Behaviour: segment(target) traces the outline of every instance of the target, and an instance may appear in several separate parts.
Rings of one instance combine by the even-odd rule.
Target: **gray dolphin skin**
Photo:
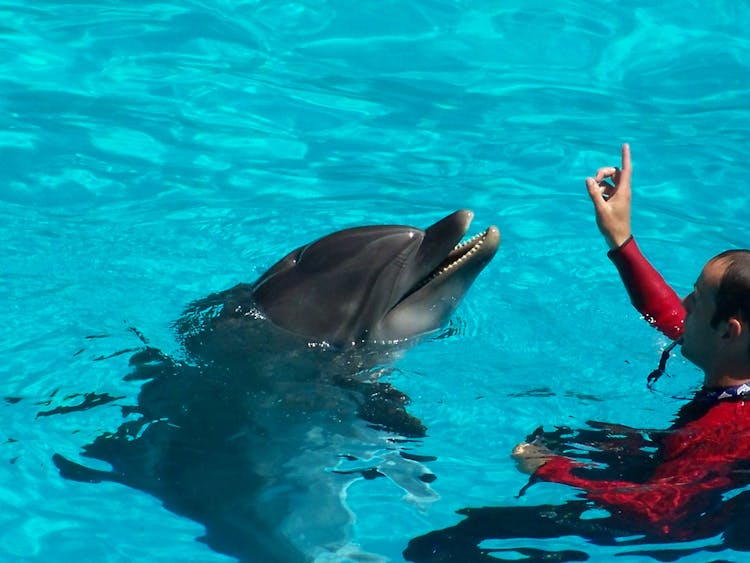
[[[473,219],[472,211],[459,210],[424,230],[406,226],[371,226],[348,229],[331,234],[295,250],[274,265],[250,287],[239,285],[235,293],[251,293],[259,309],[273,323],[294,333],[339,347],[368,342],[396,342],[436,330],[446,323],[477,276],[497,252],[500,240],[499,231],[494,226],[460,244]]]
[[[354,517],[344,501],[347,486],[363,479],[386,478],[402,489],[413,502],[431,502],[437,496],[429,484],[435,478],[424,464],[430,457],[416,454],[427,429],[406,410],[409,398],[388,382],[390,353],[445,325],[477,276],[497,252],[500,236],[493,226],[461,244],[474,214],[459,210],[424,230],[405,226],[362,226],[333,233],[289,253],[252,284],[241,284],[192,303],[175,325],[183,350],[174,358],[146,344],[131,357],[125,380],[142,382],[136,403],[121,404],[123,420],[115,430],[103,432],[83,448],[80,462],[55,453],[53,460],[63,477],[84,482],[116,482],[153,495],[170,511],[204,525],[206,534],[200,539],[215,551],[249,563],[368,560],[350,540]],[[41,413],[47,416],[85,410],[117,399],[89,393],[98,400]],[[109,471],[87,467],[86,458],[107,463]]]

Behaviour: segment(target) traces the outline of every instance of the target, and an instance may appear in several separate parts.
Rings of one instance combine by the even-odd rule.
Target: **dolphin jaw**
[[[475,278],[496,253],[500,240],[499,231],[493,226],[483,232],[454,247],[442,261],[403,295],[368,334],[368,341],[393,343],[409,340],[436,331],[442,327],[459,304]]]
[[[461,242],[455,246],[444,260],[424,278],[420,281],[399,300],[400,303],[437,279],[459,269],[468,261],[482,251],[483,247],[488,250],[489,257],[491,258],[497,248],[499,241],[499,233],[496,227],[492,226],[483,232],[477,234],[465,241]]]

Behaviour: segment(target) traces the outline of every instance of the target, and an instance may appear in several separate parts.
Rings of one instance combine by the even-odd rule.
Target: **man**
[[[537,478],[583,488],[588,500],[606,508],[619,520],[618,525],[631,531],[664,538],[681,539],[710,533],[706,526],[709,519],[713,530],[720,519],[717,513],[713,519],[702,517],[721,504],[721,494],[748,482],[747,468],[750,450],[750,250],[727,251],[711,259],[704,267],[691,293],[682,302],[640,252],[631,233],[631,158],[629,145],[622,145],[622,167],[601,167],[594,177],[585,180],[595,211],[597,224],[610,249],[608,254],[617,268],[634,305],[650,323],[674,340],[681,340],[683,355],[704,371],[703,389],[681,410],[674,426],[656,441],[658,451],[653,455],[635,447],[628,455],[651,458],[645,475],[627,479],[621,477],[625,472],[603,478],[601,468],[554,453],[545,443],[544,435],[515,447],[512,454],[521,470]]]
[[[618,555],[644,555],[668,562],[700,552],[750,551],[750,329],[750,251],[728,251],[708,261],[690,294],[682,301],[641,254],[630,231],[632,161],[628,145],[622,145],[622,168],[604,167],[585,182],[595,209],[596,219],[634,306],[655,326],[676,342],[681,342],[683,355],[704,371],[703,389],[679,411],[676,422],[666,431],[643,430],[596,422],[583,429],[560,428],[549,433],[538,430],[512,452],[521,470],[533,474],[529,484],[543,479],[580,488],[586,498],[541,505],[485,506],[458,510],[465,518],[457,524],[412,539],[403,554],[406,560],[418,562],[494,562],[508,554],[514,561],[520,554],[530,561],[587,561],[592,554],[574,549],[558,538],[577,535],[595,544],[618,549]],[[609,514],[590,517],[592,505],[605,508]],[[678,546],[674,541],[704,540]]]

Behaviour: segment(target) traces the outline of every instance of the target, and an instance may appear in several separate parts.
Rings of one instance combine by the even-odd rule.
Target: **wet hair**
[[[739,250],[727,250],[714,257],[711,261],[720,261],[726,264],[726,268],[722,276],[715,296],[716,304],[716,310],[710,324],[713,328],[720,322],[728,319],[732,316],[737,316],[746,322],[750,324],[750,250],[741,249]]]

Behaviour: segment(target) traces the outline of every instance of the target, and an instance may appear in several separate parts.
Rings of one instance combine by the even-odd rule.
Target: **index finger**
[[[624,143],[622,146],[622,164],[620,174],[620,179],[629,182],[632,174],[632,168],[630,148],[628,143]]]
[[[618,173],[617,167],[613,166],[603,167],[598,169],[594,178],[599,182],[606,178],[614,178]]]

